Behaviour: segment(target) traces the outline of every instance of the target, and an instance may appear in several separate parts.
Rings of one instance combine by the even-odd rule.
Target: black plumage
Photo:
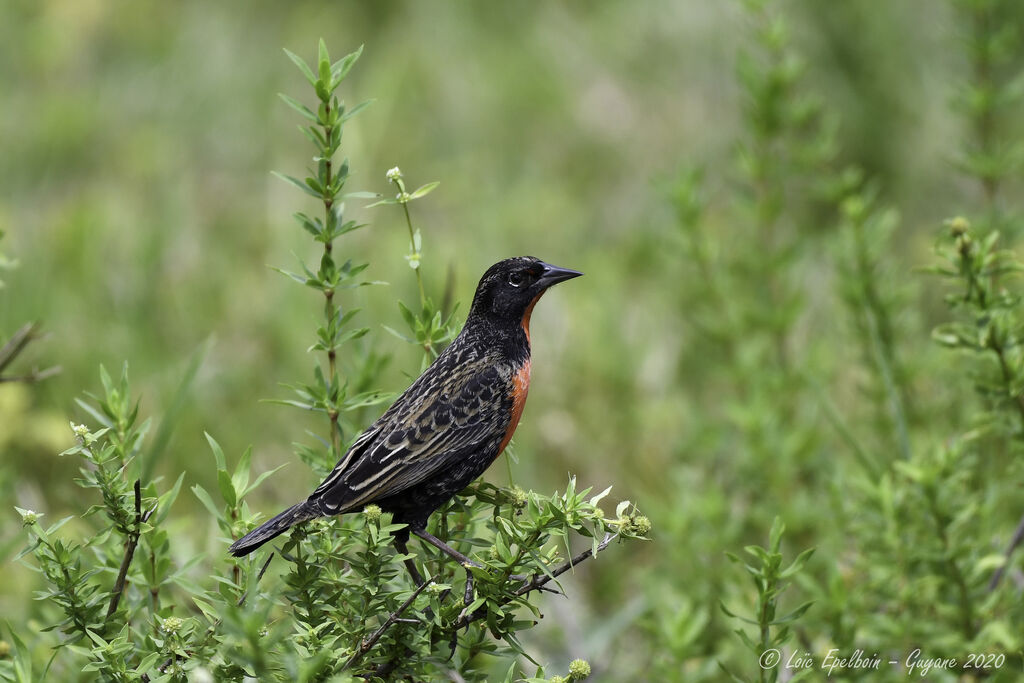
[[[408,524],[406,532],[397,537],[402,548],[410,530],[437,545],[439,541],[423,531],[430,514],[486,470],[504,448],[516,426],[526,398],[530,369],[529,317],[538,298],[552,285],[581,274],[575,271],[554,267],[531,256],[504,260],[489,268],[479,282],[467,321],[459,335],[381,417],[355,441],[328,476],[307,499],[286,510],[235,542],[228,550],[238,557],[249,553],[294,525],[315,518],[359,510],[372,502],[392,513],[395,522]],[[446,552],[458,554],[445,545]]]

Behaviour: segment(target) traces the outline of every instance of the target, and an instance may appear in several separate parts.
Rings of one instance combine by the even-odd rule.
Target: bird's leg
[[[412,532],[425,541],[434,546],[457,561],[462,565],[467,565],[478,568],[483,568],[482,565],[474,561],[423,529],[413,529]]]
[[[424,580],[417,568],[412,558],[407,558],[403,561],[414,582],[417,587],[423,584]],[[409,555],[405,540],[394,539],[395,548],[403,555]]]
[[[472,602],[474,590],[474,580],[469,567],[482,568],[482,566],[465,555],[459,552],[425,530],[421,529],[412,529],[413,533],[458,561],[466,570],[466,583],[464,595],[464,605],[468,606]]]

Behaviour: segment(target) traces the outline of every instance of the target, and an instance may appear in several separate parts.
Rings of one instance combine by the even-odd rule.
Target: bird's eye
[[[508,282],[511,286],[519,288],[524,282],[525,278],[522,272],[516,271],[511,273],[508,278]]]

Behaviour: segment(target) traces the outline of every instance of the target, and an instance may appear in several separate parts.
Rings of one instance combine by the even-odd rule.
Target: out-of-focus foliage
[[[323,420],[254,400],[286,395],[279,384],[304,376],[323,305],[268,274],[266,265],[321,257],[290,224],[295,198],[268,170],[304,175],[293,153],[293,116],[274,94],[297,94],[281,46],[299,52],[322,34],[330,45],[366,47],[347,83],[351,103],[374,97],[373,114],[347,123],[348,188],[395,195],[386,170],[400,164],[411,189],[440,179],[438,191],[411,206],[420,243],[399,209],[350,201],[346,212],[369,227],[346,236],[351,252],[372,264],[362,277],[392,283],[351,293],[367,335],[348,343],[338,362],[344,371],[367,368],[381,391],[400,391],[423,366],[425,342],[444,344],[450,305],[439,295],[426,306],[421,290],[467,301],[478,275],[499,257],[527,253],[582,270],[587,276],[545,297],[532,319],[534,384],[516,444],[515,484],[553,491],[571,470],[583,481],[615,481],[617,495],[643,500],[655,541],[603,556],[572,577],[569,602],[549,598],[525,648],[553,671],[582,656],[601,680],[722,680],[724,668],[744,681],[767,676],[745,638],[819,660],[832,648],[881,656],[879,672],[833,670],[833,677],[903,680],[914,648],[925,658],[1005,654],[995,680],[1015,680],[1021,673],[1021,550],[1005,555],[1021,516],[1019,282],[1015,269],[1020,229],[1024,6],[1012,0],[662,3],[213,3],[139,4],[13,1],[0,24],[0,221],[4,252],[21,266],[2,273],[0,334],[38,318],[51,335],[32,352],[65,370],[41,385],[0,384],[0,494],[10,503],[0,525],[0,610],[15,628],[2,636],[13,652],[36,646],[41,607],[29,599],[37,577],[12,560],[26,540],[12,505],[45,512],[50,523],[92,505],[75,485],[76,463],[53,454],[72,444],[66,418],[85,419],[72,399],[94,383],[96,365],[130,363],[145,414],[176,416],[153,473],[217,490],[203,431],[213,432],[229,453],[254,443],[253,473],[289,463],[248,498],[262,510],[295,500],[311,483],[291,449]],[[221,553],[216,523],[196,501],[181,495],[166,523],[175,567],[201,552]],[[726,556],[731,552],[762,573],[781,555],[780,569],[811,547],[817,549],[777,601],[780,616],[813,601],[794,621],[760,634],[769,587]],[[366,406],[345,415],[355,430],[380,407]],[[931,671],[936,681],[981,675],[959,669]],[[183,379],[206,343],[210,346],[192,382]],[[498,465],[485,478],[499,485],[512,483]],[[776,516],[786,523],[785,537],[770,533]],[[914,271],[932,265],[946,278]],[[755,559],[743,547],[767,546]]]

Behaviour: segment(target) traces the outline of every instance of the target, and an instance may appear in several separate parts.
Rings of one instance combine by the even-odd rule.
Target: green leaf
[[[770,548],[772,552],[778,552],[781,544],[781,538],[785,529],[785,525],[780,516],[776,516],[773,521],[772,527],[770,533]]]
[[[248,484],[252,450],[251,444],[244,452],[236,466],[235,471],[231,478],[232,487],[236,492],[240,492],[244,490]]]
[[[362,54],[364,45],[360,45],[358,49],[342,58],[331,67],[332,86],[336,86],[345,78],[352,67]]]
[[[784,570],[779,574],[779,578],[787,578],[799,572],[810,558],[815,551],[815,548],[809,548],[799,554],[797,558]]]
[[[287,49],[283,49],[286,54],[301,71],[311,86],[315,84],[317,79],[310,68],[302,58]]]
[[[227,472],[225,457],[223,451],[218,443],[208,432],[203,432],[213,452],[215,459],[217,470]]]
[[[210,496],[202,486],[196,484],[191,487],[192,492],[215,518],[219,520],[223,518],[223,512],[217,508]]]
[[[375,101],[371,99],[360,103],[349,110],[348,109],[341,118],[341,122],[346,122],[371,104]]]
[[[406,323],[414,331],[418,328],[416,317],[412,310],[401,301],[397,302],[401,314]]]
[[[410,344],[418,344],[417,340],[402,334],[393,328],[382,324],[381,327],[394,336]]]
[[[266,479],[278,471],[288,465],[286,463],[264,472],[257,476],[253,483],[238,495],[240,499],[246,496],[255,489]]]
[[[14,645],[14,680],[18,683],[31,683],[37,679],[33,677],[32,668],[32,659],[30,651],[9,623],[5,621],[6,629]]]
[[[329,90],[331,87],[331,65],[328,50],[322,37],[318,44],[318,68],[319,82]]]
[[[318,122],[317,114],[311,110],[306,106],[296,99],[280,92],[279,97],[289,106],[303,116],[313,122]]]
[[[787,615],[771,622],[771,625],[783,625],[797,620],[813,605],[813,601],[808,601],[798,607]]]
[[[440,181],[433,181],[435,182],[428,183],[415,190],[410,196],[410,200],[414,200],[427,195],[439,186]]]
[[[183,471],[177,479],[173,487],[158,499],[158,511],[153,522],[155,526],[160,526],[168,516],[171,508],[176,499],[179,494],[185,473]]]
[[[280,173],[276,171],[271,171],[272,175],[289,183],[300,189],[307,194],[318,199],[322,199],[322,193],[314,191],[304,182],[292,176]]]

